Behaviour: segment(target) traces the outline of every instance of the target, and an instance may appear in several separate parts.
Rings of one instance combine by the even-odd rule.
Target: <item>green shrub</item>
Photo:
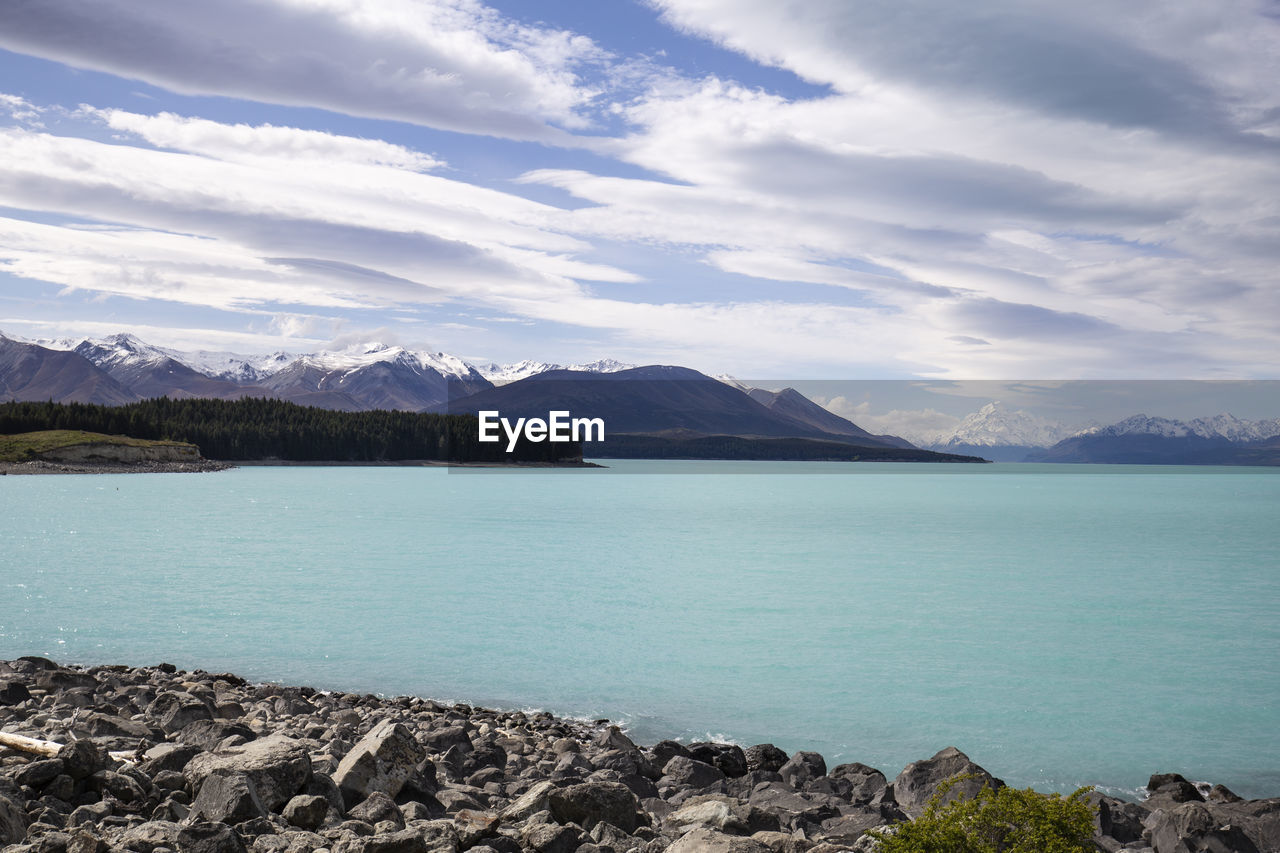
[[[1093,853],[1094,807],[1083,798],[1092,788],[1081,788],[1065,798],[1058,794],[1042,794],[1030,789],[984,788],[973,799],[958,799],[944,804],[944,799],[951,786],[965,777],[958,777],[943,784],[926,805],[924,812],[914,820],[895,826],[892,833],[870,833],[881,841],[880,853]]]

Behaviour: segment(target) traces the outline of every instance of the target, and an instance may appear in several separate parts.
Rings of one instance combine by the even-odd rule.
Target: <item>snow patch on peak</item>
[[[563,370],[598,373],[611,373],[632,369],[635,365],[623,363],[613,359],[601,359],[588,363],[565,365],[528,360],[505,364],[491,363],[483,365],[477,365],[475,369],[486,379],[496,386],[507,384],[552,370]]]
[[[1011,410],[999,401],[992,401],[982,406],[979,410],[968,415],[951,431],[938,436],[930,445],[943,448],[964,445],[982,447],[1018,446],[1035,447],[1048,447],[1071,434],[1071,430],[1059,423],[1032,414],[1024,410]]]

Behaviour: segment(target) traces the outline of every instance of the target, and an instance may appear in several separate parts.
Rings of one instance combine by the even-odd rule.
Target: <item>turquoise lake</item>
[[[1090,784],[1130,797],[1157,770],[1225,784],[1243,796],[1280,796],[1280,469],[1089,466],[663,462],[610,461],[600,470],[458,470],[382,467],[249,467],[215,474],[2,477],[0,488],[0,658],[37,654],[72,663],[174,664],[320,688],[416,695],[619,721],[640,741],[713,738],[820,751],[830,765],[859,760],[894,776],[905,763],[954,744],[1004,781],[1048,791]]]

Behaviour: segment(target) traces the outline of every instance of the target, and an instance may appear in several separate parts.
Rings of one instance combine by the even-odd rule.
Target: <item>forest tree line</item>
[[[146,439],[183,441],[197,445],[205,458],[226,461],[277,459],[285,461],[387,462],[417,460],[452,462],[553,462],[581,457],[581,443],[532,443],[521,439],[510,454],[506,452],[506,442],[479,443],[477,419],[474,415],[441,415],[382,410],[344,412],[303,406],[274,399],[249,397],[233,401],[209,399],[174,399],[163,397],[117,406],[78,403],[12,402],[0,404],[0,435],[56,429],[78,430]]]

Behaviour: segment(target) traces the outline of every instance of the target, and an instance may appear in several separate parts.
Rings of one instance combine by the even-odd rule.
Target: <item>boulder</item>
[[[217,823],[235,824],[261,817],[267,816],[268,810],[263,804],[253,782],[245,773],[227,770],[218,770],[205,777],[191,806],[191,818]]]
[[[1152,775],[1148,783],[1148,796],[1144,803],[1149,809],[1170,809],[1179,804],[1189,802],[1204,802],[1205,798],[1193,783],[1176,773]]]
[[[90,777],[107,766],[108,757],[91,741],[85,740],[76,740],[66,744],[58,751],[58,758],[63,762],[65,772],[72,778],[78,780]]]
[[[0,706],[11,706],[19,704],[30,699],[31,695],[26,686],[22,683],[18,681],[4,681],[0,683]]]
[[[221,823],[213,823],[205,822],[183,827],[176,838],[177,849],[182,853],[248,853],[238,834],[231,827]]]
[[[189,723],[174,734],[174,738],[182,744],[193,746],[201,750],[211,751],[217,749],[224,740],[230,737],[239,737],[243,743],[253,740],[257,737],[255,732],[247,726],[219,719],[219,720],[200,718]]]
[[[500,817],[505,822],[512,823],[521,821],[538,812],[549,809],[549,795],[557,788],[551,781],[541,781],[534,784],[501,812]]]
[[[374,791],[363,801],[349,810],[347,814],[349,818],[364,821],[375,826],[383,821],[395,824],[397,830],[405,828],[405,819],[400,809],[389,795],[381,791]]]
[[[848,763],[839,765],[830,771],[828,775],[833,778],[846,780],[850,783],[849,800],[855,804],[868,804],[886,788],[887,780],[883,773],[877,769],[861,763]]]
[[[418,773],[418,766],[426,757],[423,749],[405,727],[391,720],[384,720],[369,731],[343,758],[333,776],[348,806],[358,803],[375,791],[380,791],[394,798],[409,779]]]
[[[173,771],[182,772],[190,760],[200,753],[203,749],[181,743],[166,742],[157,745],[143,753],[143,761],[139,766],[139,770],[148,775],[153,777],[164,771]]]
[[[786,753],[772,744],[765,743],[751,746],[743,752],[749,771],[767,771],[776,772],[789,760]]]
[[[997,788],[1005,786],[1003,782],[994,777],[954,747],[947,747],[928,759],[909,763],[893,782],[893,789],[897,804],[911,817],[919,816],[925,805],[938,791],[943,784],[957,777],[967,777],[953,783],[943,798],[943,803],[959,798],[971,798],[985,787]]]
[[[243,745],[216,752],[201,753],[190,760],[183,771],[191,789],[197,791],[207,777],[219,770],[243,773],[251,780],[264,807],[275,812],[291,799],[311,778],[311,765],[309,753],[304,745],[285,735],[274,734]]]
[[[1150,840],[1155,853],[1259,853],[1258,848],[1246,834],[1240,825],[1220,822],[1205,804],[1197,802],[1181,803],[1171,810],[1158,809],[1146,819],[1146,827],[1150,834]]]
[[[346,849],[352,853],[428,853],[428,847],[424,838],[413,829],[404,829],[393,832],[378,834],[355,841]]]
[[[539,853],[574,853],[582,845],[583,837],[582,831],[575,827],[552,824],[537,824],[527,828],[522,835],[525,846]]]
[[[602,820],[629,832],[634,831],[638,824],[639,801],[629,788],[622,784],[609,782],[587,782],[549,791],[547,799],[550,811],[560,823],[575,823],[588,830]]]
[[[659,786],[666,785],[686,788],[701,789],[724,780],[726,776],[719,768],[683,755],[676,755],[667,761],[663,769],[663,776],[659,781]]]
[[[713,765],[722,771],[726,777],[735,778],[745,776],[748,771],[748,764],[743,750],[738,745],[718,743],[694,743],[689,746],[690,756],[695,759]]]
[[[688,748],[676,741],[664,740],[657,743],[648,750],[655,765],[660,768],[664,768],[671,758],[678,756],[691,757]]]
[[[26,814],[14,803],[0,794],[0,846],[20,843],[26,835],[27,819]]]
[[[322,825],[328,812],[329,803],[324,796],[301,794],[292,798],[283,808],[282,817],[292,825],[307,830],[315,830]]]
[[[687,833],[667,848],[666,853],[773,853],[768,846],[752,838],[728,835],[704,828],[698,828]]]
[[[126,850],[148,853],[158,847],[173,849],[177,846],[178,837],[182,830],[182,826],[174,822],[164,821],[150,821],[129,828],[118,840],[117,846]]]
[[[64,763],[58,757],[49,759],[32,761],[20,769],[13,778],[18,785],[24,785],[34,788],[41,788],[64,772]]]
[[[826,766],[824,758],[818,752],[799,751],[784,764],[777,771],[784,781],[796,788],[801,788],[809,782],[819,777],[826,775]]]

